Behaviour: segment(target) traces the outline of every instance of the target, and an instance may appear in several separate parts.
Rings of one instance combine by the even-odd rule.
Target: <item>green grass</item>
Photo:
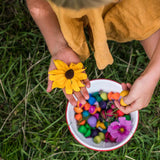
[[[47,72],[50,60],[50,56],[42,36],[27,10],[25,2],[22,0],[7,0],[3,1],[0,1],[0,8],[1,12],[0,17],[0,87],[0,159],[11,160],[85,160],[104,160],[102,159],[115,160],[119,159],[126,160],[156,160],[160,159],[160,87],[160,83],[158,84],[150,103],[148,107],[140,111],[140,117],[138,129],[131,140],[124,146],[116,150],[108,152],[98,152],[90,150],[81,145],[73,138],[68,129],[65,118],[65,110],[67,102],[61,90],[56,89],[50,93],[46,93],[47,81]],[[133,83],[136,78],[143,72],[148,62],[148,60],[142,47],[137,41],[121,44],[113,42],[109,42],[110,49],[114,58],[114,64],[101,71],[97,69],[93,55],[83,64],[87,67],[86,71],[90,79],[101,78],[105,78],[114,80],[118,82],[128,82]]]

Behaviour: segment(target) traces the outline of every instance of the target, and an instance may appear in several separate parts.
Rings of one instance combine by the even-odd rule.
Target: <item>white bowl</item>
[[[86,147],[93,150],[100,151],[109,151],[114,150],[121,147],[125,144],[131,139],[135,132],[137,128],[139,119],[139,112],[137,111],[130,113],[132,125],[132,129],[129,135],[122,141],[118,143],[116,142],[107,142],[107,143],[102,141],[102,142],[98,144],[94,143],[92,138],[85,138],[84,135],[79,132],[78,129],[77,123],[74,117],[75,116],[74,107],[69,103],[67,104],[66,113],[66,119],[68,126],[69,129],[74,138],[81,144]],[[122,90],[122,88],[120,84],[114,81],[105,79],[98,79],[90,81],[91,85],[91,87],[87,89],[89,93],[93,93],[102,90],[105,92],[111,92],[109,91],[117,92],[121,92]]]

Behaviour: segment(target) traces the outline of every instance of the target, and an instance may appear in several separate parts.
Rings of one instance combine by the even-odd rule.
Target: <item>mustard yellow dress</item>
[[[97,65],[98,69],[103,69],[109,64],[113,64],[113,59],[108,47],[107,40],[113,40],[119,42],[125,42],[135,40],[143,40],[151,35],[160,28],[160,0],[123,0],[119,2],[119,0],[113,0],[113,2],[105,6],[99,7],[100,8],[83,9],[76,11],[77,10],[68,9],[56,6],[51,0],[47,0],[56,14],[63,34],[70,47],[78,54],[82,61],[86,60],[90,55],[89,49],[86,40],[84,29],[85,26],[89,26],[90,30],[90,36],[93,40],[94,55]]]

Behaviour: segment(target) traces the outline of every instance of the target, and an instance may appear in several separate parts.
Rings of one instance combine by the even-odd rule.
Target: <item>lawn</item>
[[[63,93],[60,89],[56,89],[49,93],[46,92],[47,84],[47,75],[49,63],[51,57],[41,34],[31,17],[23,0],[5,0],[0,2],[0,60],[0,159],[9,160],[95,160],[115,160],[119,159],[132,160],[160,160],[160,82],[156,88],[154,94],[148,107],[143,109],[139,113],[139,124],[136,132],[130,141],[125,145],[117,150],[106,152],[99,152],[88,149],[78,143],[69,132],[65,118],[65,110],[67,101]],[[93,53],[92,52],[89,59],[84,62],[89,79],[105,78],[120,82],[128,82],[133,83],[136,78],[143,72],[149,61],[144,51],[139,42],[135,41],[121,44],[110,41],[109,44],[110,50],[114,58],[114,63],[102,71],[98,70],[95,64]]]

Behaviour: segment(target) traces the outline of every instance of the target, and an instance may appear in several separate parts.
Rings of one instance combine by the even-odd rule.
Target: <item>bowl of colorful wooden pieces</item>
[[[100,151],[109,151],[114,150],[121,147],[125,144],[131,139],[135,132],[137,128],[139,120],[139,112],[135,111],[128,114],[125,114],[121,111],[115,106],[114,101],[117,100],[120,102],[124,95],[128,94],[127,91],[123,91],[121,85],[117,82],[111,80],[105,79],[96,79],[90,81],[91,87],[87,89],[89,94],[89,98],[86,103],[82,105],[80,102],[77,102],[77,106],[74,106],[69,103],[67,104],[66,113],[66,120],[70,131],[73,136],[79,143],[88,148],[93,150]]]

